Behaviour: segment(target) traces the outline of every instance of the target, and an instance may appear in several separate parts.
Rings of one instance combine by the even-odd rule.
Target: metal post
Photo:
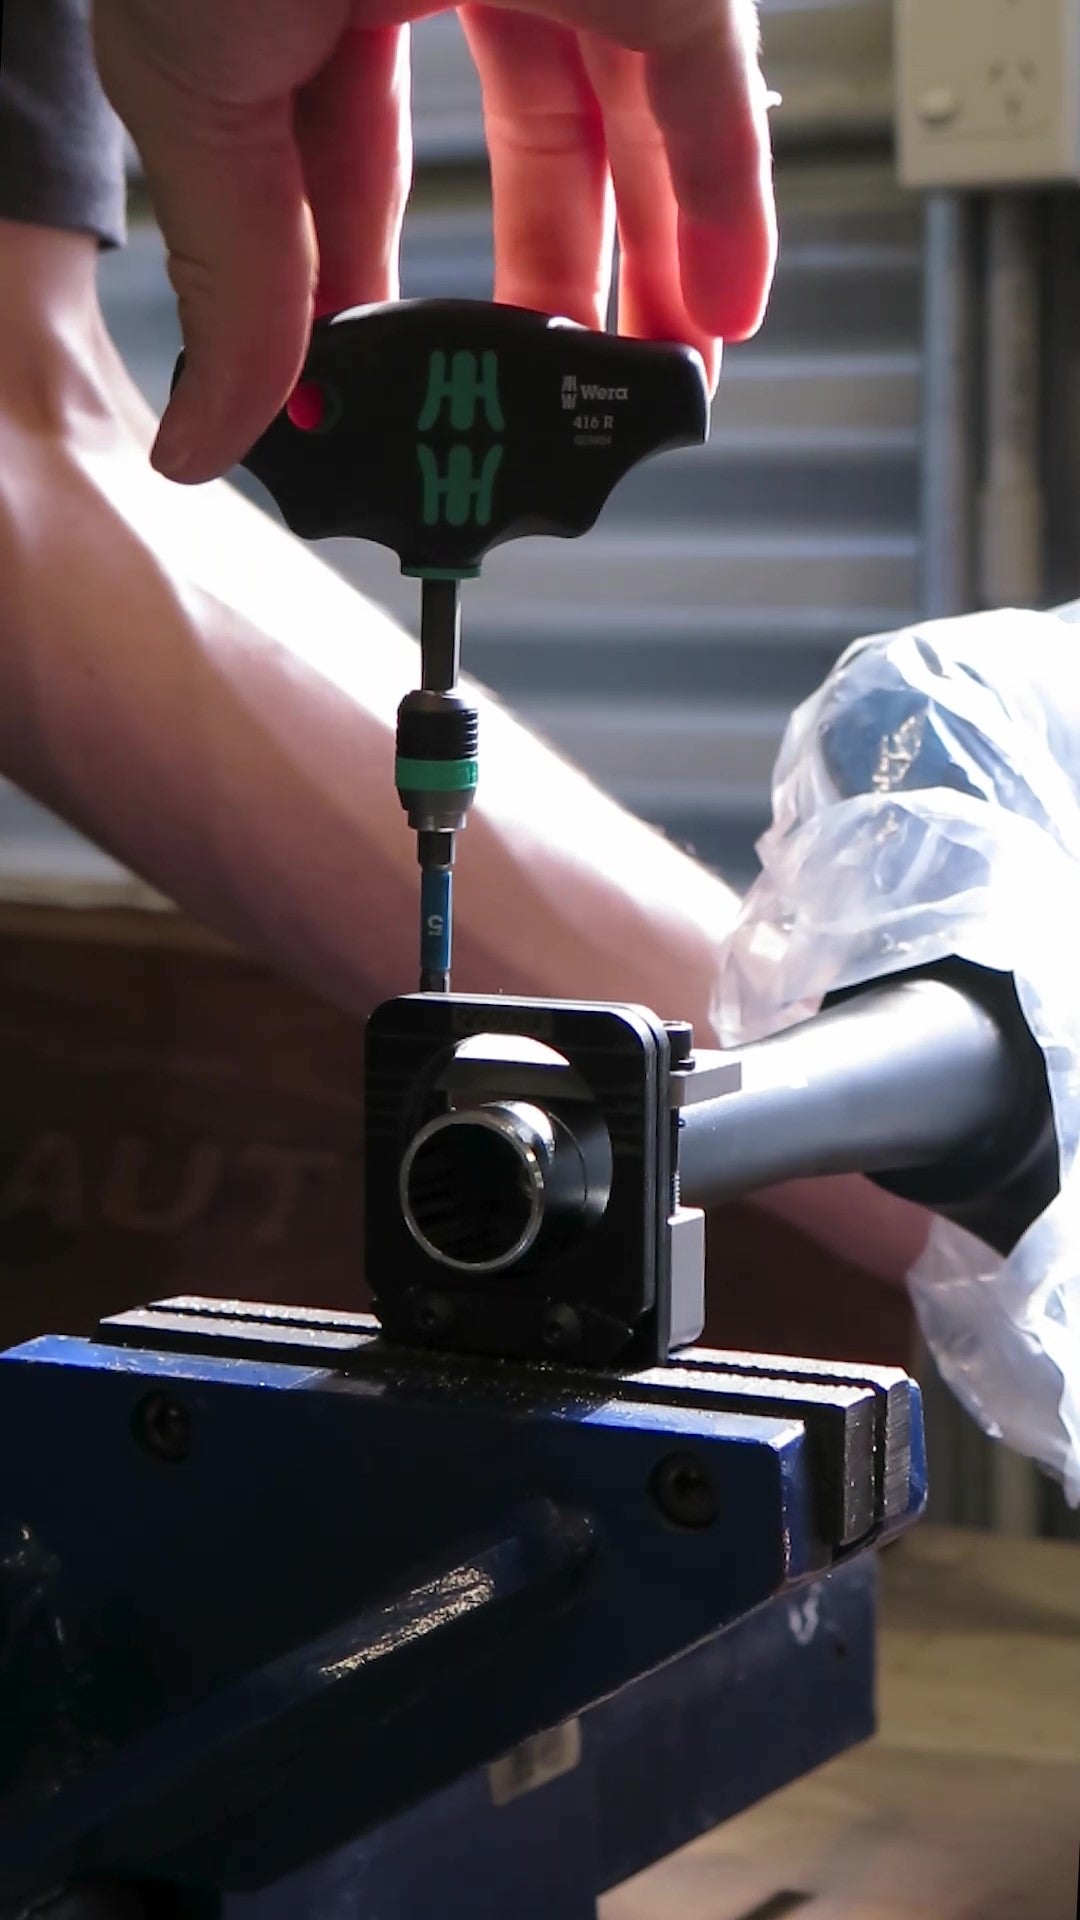
[[[921,443],[921,614],[930,619],[969,611],[975,603],[975,524],[976,366],[978,307],[974,204],[960,194],[940,193],[928,196],[925,207]]]
[[[980,505],[979,599],[986,608],[1039,605],[1044,591],[1043,542],[1044,507],[1040,463],[1040,307],[1039,202],[1031,195],[1003,193],[989,201],[987,216],[985,414],[986,421],[985,464]]]

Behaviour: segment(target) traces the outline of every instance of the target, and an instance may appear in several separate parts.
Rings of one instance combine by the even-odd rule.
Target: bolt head
[[[181,1462],[189,1456],[192,1443],[192,1420],[188,1408],[170,1393],[159,1391],[145,1396],[136,1407],[132,1419],[133,1432],[139,1443],[156,1458],[171,1463]]]
[[[655,1469],[650,1482],[650,1492],[655,1504],[665,1519],[678,1527],[694,1529],[710,1526],[720,1515],[720,1500],[711,1472],[702,1460],[687,1451],[666,1456]]]
[[[664,1025],[668,1036],[669,1054],[669,1064],[671,1071],[686,1070],[693,1066],[694,1029],[690,1021],[666,1021]]]
[[[583,1334],[582,1320],[576,1310],[563,1302],[548,1309],[543,1321],[542,1336],[544,1347],[553,1354],[563,1353],[579,1345]]]
[[[434,1339],[448,1333],[455,1323],[456,1315],[453,1303],[442,1294],[423,1293],[412,1303],[411,1316],[413,1327],[423,1338]]]

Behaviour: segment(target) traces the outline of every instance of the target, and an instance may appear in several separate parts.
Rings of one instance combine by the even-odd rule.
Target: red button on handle
[[[326,391],[317,381],[307,380],[300,382],[288,399],[285,409],[288,418],[293,426],[304,432],[314,432],[324,425],[329,411],[329,403]]]

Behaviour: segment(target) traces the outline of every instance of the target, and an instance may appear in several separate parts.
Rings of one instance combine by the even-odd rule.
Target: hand
[[[441,9],[435,0],[143,0],[95,0],[96,51],[104,86],[141,152],[177,295],[188,367],[166,414],[152,457],[161,473],[191,483],[220,475],[246,452],[283,404],[303,367],[313,313],[397,297],[400,230],[411,176],[407,22]],[[755,0],[497,0],[459,9],[481,80],[494,191],[496,300],[559,312],[592,327],[604,324],[612,253],[612,189],[621,241],[619,326],[637,337],[679,338],[700,348],[715,380],[721,339],[746,338],[759,325],[775,264],[775,233],[765,87],[758,66]]]

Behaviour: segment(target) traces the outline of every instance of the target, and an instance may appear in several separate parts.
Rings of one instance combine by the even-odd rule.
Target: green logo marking
[[[491,523],[494,485],[505,452],[502,443],[490,444],[484,453],[463,442],[449,446],[441,470],[433,448],[420,442],[416,448],[422,483],[422,514],[424,525],[432,528],[442,522],[457,529],[472,524],[484,528]],[[444,413],[454,433],[468,433],[476,428],[479,414],[492,433],[502,433],[505,425],[499,390],[499,358],[493,350],[483,352],[434,350],[429,357],[426,394],[417,420],[418,432],[427,433],[438,424]]]
[[[417,423],[419,432],[428,432],[437,422],[444,406],[449,405],[450,426],[456,431],[468,431],[474,426],[478,407],[482,406],[489,427],[495,432],[503,432],[504,422],[498,386],[498,355],[489,349],[478,356],[470,350],[458,350],[449,358],[443,350],[436,350],[430,355],[426,396]]]
[[[451,527],[464,527],[472,520],[479,527],[490,525],[494,482],[504,454],[500,443],[490,448],[484,458],[478,476],[475,471],[473,452],[467,445],[456,445],[449,450],[445,473],[440,474],[435,455],[429,446],[421,445],[417,448],[423,486],[423,520],[426,527],[434,526],[443,518]]]

